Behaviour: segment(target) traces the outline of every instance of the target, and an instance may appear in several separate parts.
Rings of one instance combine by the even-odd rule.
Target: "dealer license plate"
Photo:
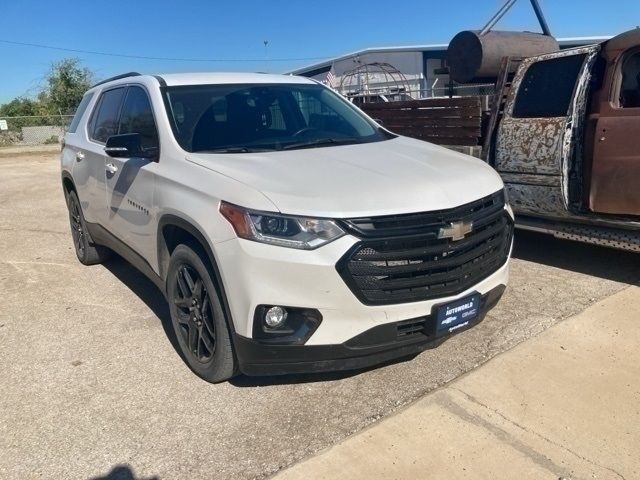
[[[442,305],[437,308],[437,331],[440,333],[447,331],[451,333],[472,323],[479,316],[480,302],[480,294],[475,294],[470,296]]]

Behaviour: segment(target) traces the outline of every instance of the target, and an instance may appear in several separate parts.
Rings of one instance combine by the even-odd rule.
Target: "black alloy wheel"
[[[73,240],[76,251],[79,257],[84,257],[86,248],[86,239],[82,223],[80,206],[75,195],[70,197],[69,204],[69,210],[71,230]]]
[[[183,358],[190,368],[200,377],[210,382],[215,383],[227,380],[237,373],[237,365],[231,339],[230,322],[226,317],[221,301],[221,294],[214,279],[210,262],[202,247],[195,243],[177,245],[171,255],[166,281],[166,291],[173,329]]]
[[[92,243],[84,217],[79,199],[75,191],[70,191],[67,196],[67,201],[72,238],[76,254],[79,261],[85,265],[92,265],[104,262],[110,256],[110,250],[103,246]]]
[[[194,268],[187,264],[181,264],[177,269],[174,280],[176,284],[174,290],[173,301],[177,307],[179,330],[185,343],[188,347],[190,353],[198,362],[205,363],[209,362],[214,354],[216,346],[216,336],[211,307],[210,295],[202,279]]]

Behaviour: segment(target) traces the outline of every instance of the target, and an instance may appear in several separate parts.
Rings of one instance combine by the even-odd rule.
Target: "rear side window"
[[[122,87],[109,90],[103,93],[100,98],[92,119],[92,124],[90,130],[90,137],[94,140],[101,143],[105,143],[110,136],[117,134],[118,126],[118,116],[125,89]]]
[[[143,148],[156,148],[159,146],[157,130],[150,101],[145,90],[139,87],[132,86],[128,89],[121,113],[118,134],[136,133],[140,134]]]
[[[95,93],[91,92],[84,95],[82,99],[68,128],[67,132],[71,133],[75,133],[82,117]]]
[[[541,118],[566,116],[572,100],[576,83],[587,54],[580,54],[540,61],[532,64],[525,73],[518,92],[512,114],[513,118]]]

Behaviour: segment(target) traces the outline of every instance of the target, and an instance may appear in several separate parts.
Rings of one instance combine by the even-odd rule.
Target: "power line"
[[[95,51],[58,47],[47,45],[15,41],[0,39],[0,43],[28,47],[33,47],[54,50],[76,53],[127,58],[150,60],[177,61],[180,62],[264,62],[264,58],[260,59],[242,59],[238,58],[226,59],[187,58],[160,57],[135,55],[116,53]],[[292,61],[301,61],[322,60],[330,57],[306,57],[302,58],[270,58],[269,61],[283,62]]]

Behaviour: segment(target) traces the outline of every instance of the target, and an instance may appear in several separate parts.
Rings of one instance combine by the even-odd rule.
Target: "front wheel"
[[[167,278],[167,293],[172,323],[182,354],[192,370],[203,379],[213,383],[222,382],[234,376],[236,367],[230,336],[230,332],[218,292],[206,263],[207,259],[199,247],[181,244],[176,247],[171,256]]]

